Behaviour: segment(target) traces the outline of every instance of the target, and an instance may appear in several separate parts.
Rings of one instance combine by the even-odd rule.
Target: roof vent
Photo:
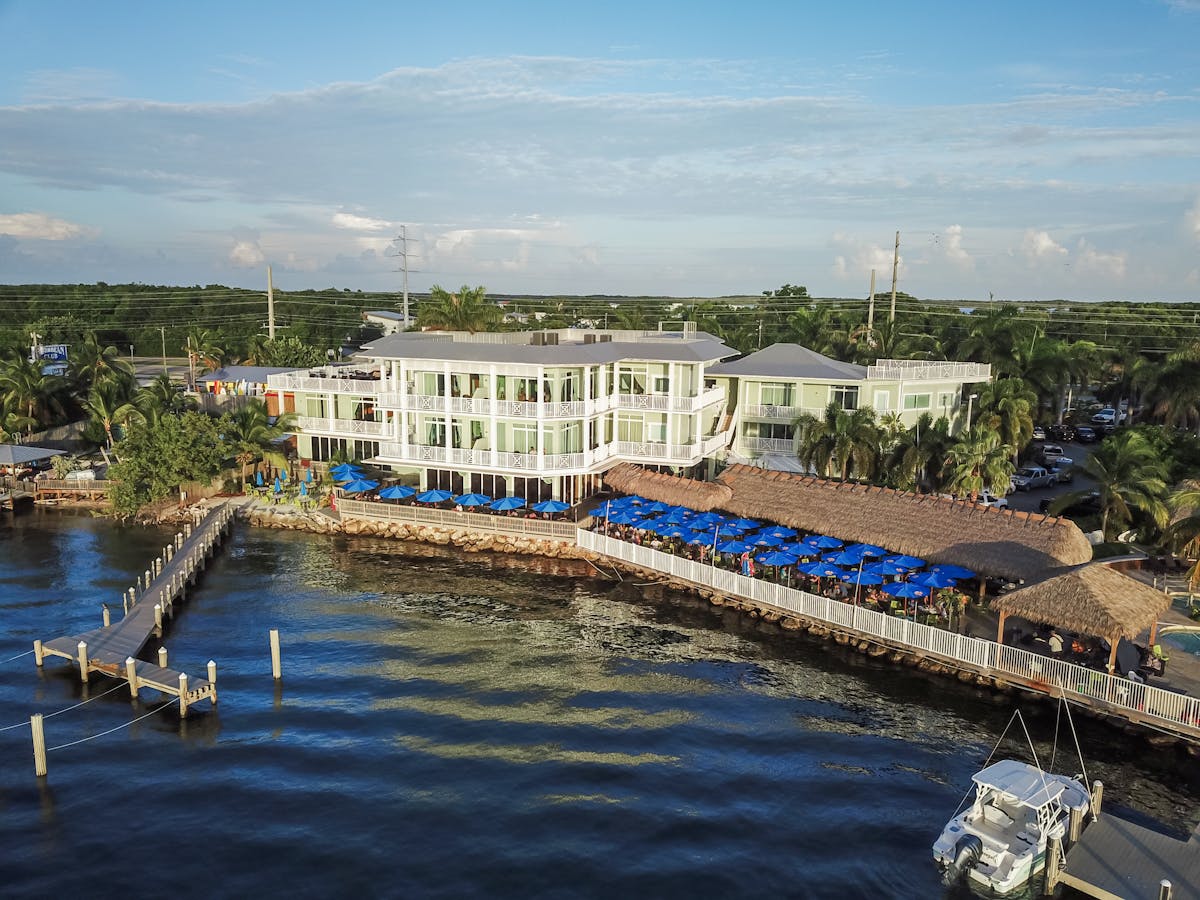
[[[598,336],[600,342],[612,342],[612,334],[602,334]]]
[[[596,342],[597,335],[590,333],[583,335],[583,344],[592,344]]]
[[[557,345],[559,342],[559,336],[557,332],[545,332],[545,345]]]
[[[545,343],[545,334],[542,332],[532,332],[530,338],[530,344],[533,346],[543,346]]]

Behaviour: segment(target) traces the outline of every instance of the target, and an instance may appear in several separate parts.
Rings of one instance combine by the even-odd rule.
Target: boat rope
[[[106,736],[150,717],[160,712],[164,709],[175,706],[172,702],[166,702],[150,712],[140,717],[107,730],[96,734],[63,744],[47,748],[47,752],[60,750],[84,743],[94,739]]]
[[[1053,773],[1055,765],[1057,752],[1057,746],[1060,729],[1061,714],[1063,703],[1065,703],[1065,689],[1064,695],[1056,711],[1056,719],[1054,733],[1054,740],[1052,749],[1052,753],[1050,761],[1050,769]],[[1062,689],[1060,684],[1060,690]]]
[[[33,653],[33,649],[25,652],[12,657],[8,659],[4,660],[0,664],[5,664],[16,660]]]
[[[1075,743],[1077,752],[1084,781],[1084,787],[1088,790],[1090,796],[1091,783],[1088,778],[1082,752],[1081,746],[1075,728],[1069,705],[1064,694],[1063,703],[1067,711],[1067,717]]]
[[[991,762],[1001,744],[1004,740],[1010,727],[1015,719],[1020,715],[1019,710],[1015,710],[1009,720],[996,743],[989,754],[982,768],[986,769]],[[967,798],[971,795],[974,790],[974,784],[972,781],[972,786],[967,789],[955,810],[952,817],[957,816],[965,804]]]
[[[102,693],[84,700],[65,708],[52,712],[44,714],[42,718],[50,718],[68,712],[88,703],[108,695],[121,688],[127,686],[126,681],[118,684],[112,688]],[[29,727],[29,721],[24,721],[8,726],[0,727],[0,733],[17,728],[24,727]]]
[[[1037,757],[1036,749],[1029,734],[1026,724],[1020,714],[1019,710],[1017,710],[1017,715],[1020,721],[1036,767],[1045,793],[1048,799],[1050,796],[1049,787],[1045,778],[1045,771],[1043,770]]]

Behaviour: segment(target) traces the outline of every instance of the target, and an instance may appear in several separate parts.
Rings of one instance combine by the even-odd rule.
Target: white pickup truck
[[[1057,474],[1041,467],[1029,466],[1018,469],[1009,479],[1015,490],[1026,491],[1038,488],[1052,487],[1057,482]]]

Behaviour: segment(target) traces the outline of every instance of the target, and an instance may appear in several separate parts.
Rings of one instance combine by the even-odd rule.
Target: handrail
[[[1200,739],[1200,699],[984,639],[970,637],[755,578],[582,529],[577,534],[578,546],[696,583],[722,593],[754,600],[839,628],[846,628],[953,662],[963,663],[985,672],[1007,674],[1022,680],[1034,689],[1137,714],[1170,731]]]
[[[103,492],[107,491],[111,481],[102,479],[44,479],[32,482],[37,491],[50,491]]]

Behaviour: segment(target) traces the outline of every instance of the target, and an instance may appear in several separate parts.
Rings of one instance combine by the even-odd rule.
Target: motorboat
[[[948,886],[965,875],[1001,896],[1018,889],[1044,868],[1048,849],[1053,839],[1065,839],[1073,810],[1083,815],[1090,807],[1092,798],[1083,780],[1044,771],[1038,766],[1011,759],[1003,759],[987,766],[973,776],[974,796],[969,806],[950,820],[933,846],[933,854]]]

